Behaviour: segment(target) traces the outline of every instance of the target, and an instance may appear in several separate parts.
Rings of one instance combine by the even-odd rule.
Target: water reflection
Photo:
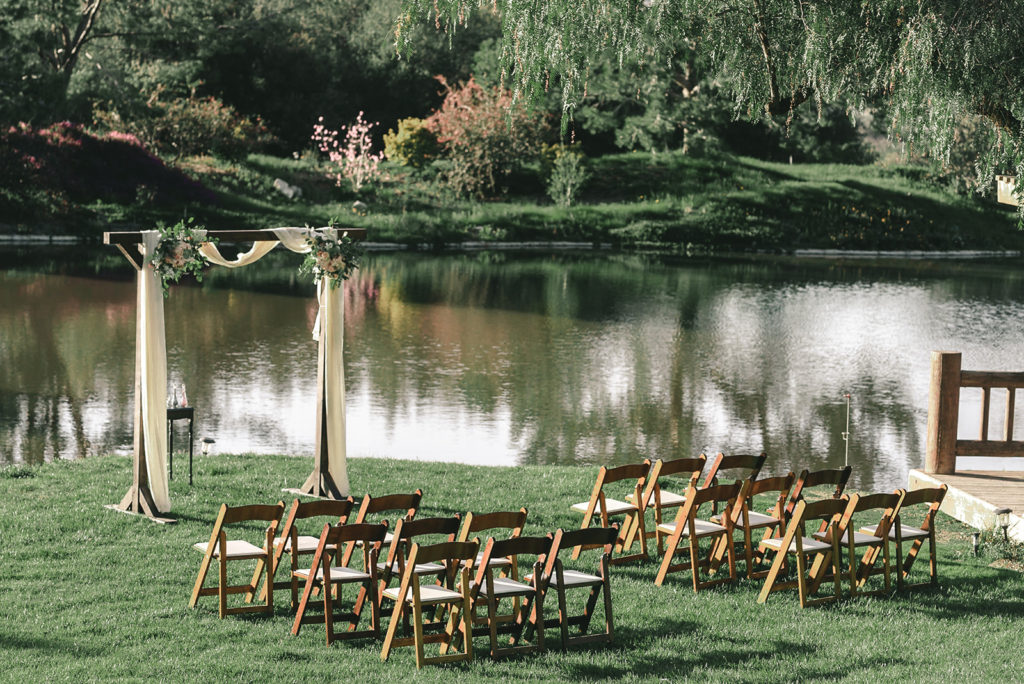
[[[1017,265],[913,264],[894,267],[785,260],[677,262],[620,256],[566,255],[540,257],[491,254],[449,256],[373,255],[346,287],[346,371],[350,454],[483,463],[607,463],[686,455],[702,450],[769,451],[772,472],[844,463],[845,392],[853,393],[850,453],[857,487],[896,487],[923,459],[929,355],[932,349],[960,349],[967,369],[1017,369],[1024,354],[1024,297]],[[166,303],[170,380],[187,384],[200,436],[214,436],[220,450],[312,454],[315,344],[308,335],[316,312],[309,285],[295,276],[296,257],[275,253],[257,267],[211,270],[202,288],[178,286]],[[129,448],[133,368],[134,288],[131,283],[9,269],[0,279],[0,462],[71,457]],[[964,435],[977,433],[977,400],[964,393]]]

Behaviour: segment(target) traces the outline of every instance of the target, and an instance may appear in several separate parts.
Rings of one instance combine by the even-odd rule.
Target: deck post
[[[956,470],[956,443],[957,439],[962,357],[960,352],[933,351],[931,357],[931,373],[927,431],[927,438],[925,472],[933,474],[953,474]]]

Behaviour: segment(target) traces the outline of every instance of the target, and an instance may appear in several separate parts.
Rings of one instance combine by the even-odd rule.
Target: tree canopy
[[[957,124],[970,115],[982,116],[987,123],[988,151],[978,163],[981,176],[1009,168],[1024,177],[1024,3],[1019,0],[875,0],[858,2],[790,0],[472,0],[404,0],[397,25],[399,49],[408,49],[406,38],[417,24],[426,20],[452,33],[472,22],[474,13],[500,15],[503,35],[502,61],[505,78],[517,95],[535,99],[554,84],[561,88],[564,110],[569,113],[584,98],[599,55],[611,49],[622,62],[669,62],[679,44],[686,43],[695,51],[722,93],[732,99],[735,116],[756,119],[789,114],[801,106],[821,107],[836,100],[851,105],[885,104],[893,138],[939,159],[948,158]]]

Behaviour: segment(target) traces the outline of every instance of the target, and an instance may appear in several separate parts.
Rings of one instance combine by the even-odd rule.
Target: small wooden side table
[[[168,455],[170,467],[169,479],[173,480],[173,425],[175,421],[182,420],[188,420],[189,440],[189,485],[193,484],[193,446],[194,442],[193,435],[194,407],[187,407],[167,408],[168,436]]]

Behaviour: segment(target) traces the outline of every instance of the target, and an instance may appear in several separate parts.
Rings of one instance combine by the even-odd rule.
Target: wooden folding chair
[[[611,525],[611,516],[625,516],[615,550],[619,554],[628,551],[638,536],[640,544],[640,553],[616,556],[612,563],[619,563],[648,558],[644,517],[645,508],[648,498],[644,496],[646,485],[649,480],[657,478],[660,466],[656,465],[652,468],[650,459],[645,459],[641,464],[629,464],[610,468],[605,466],[600,467],[596,482],[588,501],[572,505],[571,510],[583,514],[581,529],[588,529],[596,517],[601,527],[608,529]],[[604,491],[604,486],[625,480],[632,480],[634,484],[632,495],[632,502],[607,497]],[[572,558],[577,559],[582,551],[598,547],[583,545],[574,547]]]
[[[497,530],[508,530],[506,538],[515,538],[520,536],[528,514],[527,508],[523,507],[517,511],[505,511],[486,513],[478,513],[468,512],[457,537],[457,541],[467,541],[471,539],[480,543],[479,533]],[[518,580],[518,569],[515,559],[495,554],[487,561],[492,568],[498,569],[501,577],[508,577],[513,581]],[[513,596],[513,612],[498,617],[498,621],[514,621],[518,615],[519,599]],[[485,624],[487,619],[474,615],[474,624]],[[474,566],[479,567],[484,554],[482,550],[474,562]]]
[[[667,478],[674,478],[680,476],[686,476],[687,480],[684,490],[691,486],[696,486],[706,462],[706,457],[703,453],[697,457],[675,459],[662,461],[660,467],[656,461],[654,467],[658,468],[657,476],[649,478],[647,488],[645,508],[654,505],[655,531],[647,534],[648,538],[655,537],[657,541],[658,553],[663,553],[665,536],[656,529],[664,520],[664,511],[673,508],[677,508],[683,505],[685,501],[685,496],[664,489],[663,485],[668,484]],[[626,496],[626,502],[633,503],[633,494]]]
[[[888,540],[890,528],[895,519],[899,515],[900,507],[905,491],[896,489],[896,493],[889,494],[853,495],[850,500],[850,519],[839,544],[847,551],[848,561],[847,571],[850,583],[850,593],[851,599],[859,594],[868,595],[888,595],[891,590],[891,567]],[[853,518],[867,511],[881,511],[879,522],[872,526],[873,532],[869,533],[861,532]],[[870,591],[862,589],[869,578],[876,574],[884,574],[884,588]],[[883,567],[879,570],[874,567],[880,551],[883,557]],[[865,549],[858,562],[857,548]],[[824,539],[824,533],[818,533],[813,536],[818,539]]]
[[[487,616],[482,621],[485,626],[474,628],[473,634],[487,634],[490,639],[490,653],[493,658],[503,656],[544,650],[543,600],[546,586],[544,580],[544,568],[552,543],[552,535],[541,537],[515,537],[497,540],[490,537],[476,564],[476,576],[471,588],[474,609],[483,605],[487,610]],[[503,569],[500,559],[512,559],[516,565],[522,555],[535,556],[529,583],[499,573]],[[512,623],[496,611],[500,599],[523,600],[522,609],[515,612]],[[526,627],[537,630],[533,643],[521,644]],[[449,617],[448,631],[453,632],[458,622],[460,611],[456,608]],[[498,633],[511,632],[509,645],[502,647],[498,645]]]
[[[801,608],[836,601],[841,597],[840,542],[852,515],[851,500],[845,496],[835,499],[825,499],[810,503],[804,500],[798,501],[781,537],[762,538],[758,548],[764,552],[774,552],[775,556],[758,598],[758,603],[765,603],[772,592],[797,587]],[[833,595],[811,598],[816,592],[830,565],[835,589]],[[796,555],[797,580],[784,581],[783,574],[787,569],[787,559],[789,555]],[[823,540],[807,536],[807,524],[812,521],[817,528],[819,520],[824,523]],[[807,568],[807,558],[811,555],[815,556],[811,567]]]
[[[359,509],[353,522],[358,524],[374,522],[373,518],[383,513],[397,513],[397,518],[412,520],[417,513],[423,494],[422,489],[418,489],[411,494],[394,494],[372,497],[368,494],[363,497]],[[358,544],[348,544],[345,549],[340,566],[347,567]],[[385,545],[390,544],[392,533],[388,533],[384,541]],[[389,522],[386,520],[378,520],[377,522]]]
[[[899,512],[890,528],[888,539],[896,543],[897,577],[897,587],[901,590],[937,585],[937,565],[934,520],[947,490],[947,485],[943,484],[939,487],[906,491],[901,502]],[[910,584],[906,583],[911,569],[926,539],[929,545],[929,581]],[[916,527],[903,523],[902,519],[910,507],[927,505],[922,522]],[[876,534],[877,525],[863,526],[860,531],[869,534]],[[903,542],[912,542],[906,557],[903,554]]]
[[[754,571],[755,560],[760,563],[763,553],[753,543],[752,536],[753,530],[763,530],[763,539],[768,539],[785,530],[785,505],[795,477],[794,473],[790,472],[785,476],[775,477],[752,481],[743,481],[741,493],[733,507],[728,513],[732,518],[733,528],[742,532],[747,579],[757,579],[765,577],[769,571]],[[776,494],[776,501],[769,514],[763,514],[753,510],[755,497],[769,493]],[[713,516],[710,521],[721,524],[721,516]],[[720,559],[725,549],[720,547],[716,556]]]
[[[713,460],[703,483],[704,488],[720,484],[720,480],[727,481],[738,479],[745,479],[752,482],[756,481],[766,460],[767,456],[764,452],[758,455],[726,455],[719,452]],[[743,471],[744,478],[737,477],[735,472],[726,477],[721,474],[725,471],[733,471],[735,470]],[[717,502],[712,502],[712,514],[718,514]]]
[[[222,504],[208,542],[195,543],[194,547],[204,554],[188,607],[195,607],[200,596],[219,595],[219,614],[221,618],[229,614],[260,612],[273,613],[273,584],[272,543],[285,508],[282,501],[274,505],[253,505],[232,507]],[[260,577],[256,575],[248,584],[229,585],[227,577],[227,561],[255,560],[266,568],[266,580],[268,587],[265,604],[227,608],[227,594],[245,593],[247,600],[251,600],[257,589]],[[269,521],[270,525],[266,528],[264,544],[260,547],[241,539],[228,540],[223,526],[247,521]],[[214,559],[219,561],[218,587],[204,587],[205,578]]]
[[[559,609],[558,618],[544,620],[539,610],[534,613],[536,627],[540,631],[542,621],[544,627],[559,627],[561,634],[561,644],[564,651],[569,645],[597,642],[611,643],[613,636],[613,616],[609,569],[613,562],[612,556],[614,548],[622,534],[614,523],[610,528],[591,528],[566,531],[559,529],[555,532],[543,571],[543,576],[537,586],[539,591],[547,593],[553,586],[557,594]],[[595,575],[571,569],[565,569],[559,555],[570,548],[574,549],[573,557],[579,555],[574,551],[580,547],[604,549],[599,564],[599,574]],[[582,613],[573,616],[568,613],[566,590],[579,588],[591,588]],[[595,612],[598,599],[603,593],[605,626],[604,631],[597,633],[587,633]],[[578,627],[579,634],[571,637],[568,630],[571,625]],[[531,582],[536,582],[536,572],[525,578]]]
[[[454,541],[425,546],[414,543],[405,564],[400,586],[386,589],[382,596],[395,602],[381,654],[382,660],[387,660],[393,647],[415,645],[417,670],[426,664],[452,662],[473,659],[472,637],[463,638],[464,648],[461,653],[446,653],[454,634],[447,629],[435,634],[424,634],[423,607],[428,606],[451,605],[458,606],[462,616],[460,629],[463,635],[471,635],[472,599],[470,585],[472,564],[460,567],[464,561],[472,561],[480,550],[477,542],[458,542]],[[458,580],[451,580],[442,585],[421,585],[420,576],[416,571],[417,566],[442,564],[448,572],[443,574]],[[397,637],[398,625],[406,622],[410,612],[413,623],[413,637]],[[425,657],[423,644],[441,642],[444,651],[439,656]]]
[[[811,490],[828,485],[832,490],[830,496],[836,499],[842,496],[849,480],[853,467],[848,465],[842,468],[813,471],[807,469],[803,470],[792,488],[785,512],[787,517],[791,516],[798,502],[803,499],[807,490]]]
[[[291,604],[294,609],[298,603],[298,582],[294,573],[299,569],[298,556],[313,554],[317,548],[320,537],[299,534],[297,521],[318,517],[329,517],[337,524],[345,524],[354,504],[352,498],[337,500],[328,499],[302,502],[297,498],[292,503],[279,537],[274,540],[273,566],[270,574],[275,577],[283,555],[287,552],[290,562],[290,578],[288,582],[278,581],[274,583],[274,589],[291,588]],[[260,600],[264,600],[267,590],[266,584],[261,590]],[[261,563],[256,572],[261,572]]]
[[[735,551],[732,543],[733,527],[731,515],[723,515],[719,524],[698,518],[701,505],[723,503],[726,512],[734,506],[743,489],[742,483],[738,481],[732,484],[711,486],[699,489],[690,486],[685,496],[686,502],[679,510],[674,522],[660,525],[659,530],[668,535],[665,552],[655,582],[658,587],[662,585],[668,573],[691,569],[694,591],[726,582],[731,582],[736,580]],[[705,568],[709,574],[715,574],[722,559],[715,554],[720,548],[724,548],[727,556],[728,577],[706,580],[701,579],[700,568]],[[709,539],[713,542],[706,559],[701,557],[699,546],[701,539]],[[674,563],[674,556],[681,550],[689,553],[689,561],[681,563]],[[684,536],[689,544],[680,549]]]
[[[314,551],[311,567],[307,569],[296,569],[292,571],[293,580],[304,580],[305,586],[292,627],[292,634],[298,635],[302,624],[324,621],[328,647],[336,639],[345,639],[371,636],[376,638],[380,636],[379,602],[377,598],[377,558],[388,527],[382,524],[358,524],[333,526],[325,524]],[[368,593],[371,610],[371,629],[357,630],[361,616],[362,605],[355,605],[352,611],[335,614],[334,603],[341,598],[340,586],[352,583],[359,583],[363,591]],[[359,570],[349,567],[336,567],[331,565],[343,544],[360,541],[363,552],[363,569]],[[320,589],[323,602],[323,614],[306,615],[315,589]],[[348,631],[335,635],[334,624],[336,620],[349,622]],[[334,589],[339,586],[336,599]]]

